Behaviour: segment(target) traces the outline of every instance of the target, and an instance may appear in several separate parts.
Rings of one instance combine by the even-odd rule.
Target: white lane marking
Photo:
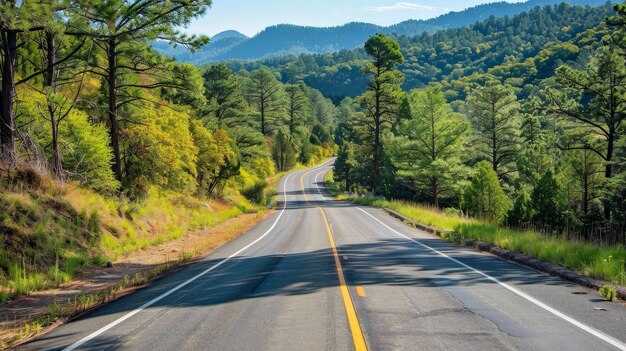
[[[324,202],[325,200],[326,202],[326,199],[324,195],[322,194],[320,189],[318,185],[317,186],[318,182],[318,178],[321,173],[318,173],[315,178],[314,182],[319,194],[320,194]]]
[[[454,262],[498,284],[508,290],[527,300],[562,319],[579,328],[616,347],[621,350],[626,350],[626,344],[592,327],[586,325],[572,318],[525,293],[501,281],[450,256],[416,240],[397,231],[376,218],[361,208],[356,207],[361,211],[388,229],[397,234]]]
[[[238,255],[258,242],[268,235],[276,226],[283,215],[287,206],[287,198],[286,189],[287,183],[290,177],[297,172],[289,174],[286,178],[283,186],[284,198],[285,202],[281,211],[271,227],[262,235],[251,243],[226,258],[218,263],[166,292],[151,300],[145,303],[136,309],[132,311],[92,333],[63,349],[63,351],[70,351],[74,350],[126,320],[159,301],[175,292],[194,281],[219,267],[234,257]],[[325,163],[315,168],[323,167],[326,163]]]

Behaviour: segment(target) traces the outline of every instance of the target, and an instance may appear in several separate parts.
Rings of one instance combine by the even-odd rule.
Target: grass
[[[599,245],[569,240],[562,236],[551,236],[528,230],[519,230],[511,229],[469,218],[442,212],[432,207],[410,202],[369,197],[355,197],[344,194],[340,191],[337,184],[332,182],[332,178],[327,177],[327,183],[330,191],[343,199],[350,200],[358,204],[389,208],[411,219],[426,225],[438,228],[443,231],[453,231],[459,234],[462,240],[471,239],[489,243],[508,250],[520,253],[576,271],[580,273],[611,282],[615,284],[626,286],[626,248],[619,246],[613,246]]]
[[[18,182],[7,178],[0,178],[0,236],[0,302],[5,302],[18,296],[30,294],[35,291],[57,286],[70,280],[86,265],[98,265],[149,246],[158,245],[181,237],[188,232],[218,225],[242,214],[263,210],[263,206],[252,204],[236,191],[230,189],[223,199],[200,199],[193,196],[153,191],[140,203],[134,203],[121,198],[104,196],[73,184],[58,185],[45,176],[31,171]]]
[[[606,301],[610,301],[612,302],[616,301],[617,297],[617,293],[615,289],[611,286],[607,285],[603,286],[599,289],[600,296],[601,295]]]

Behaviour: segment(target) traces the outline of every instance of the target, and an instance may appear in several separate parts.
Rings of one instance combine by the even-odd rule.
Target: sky
[[[204,16],[195,20],[184,31],[188,33],[214,35],[222,31],[232,29],[237,30],[248,36],[252,36],[269,26],[277,24],[292,24],[322,27],[341,25],[350,22],[365,22],[383,25],[391,25],[409,19],[428,19],[452,11],[460,10],[483,3],[495,2],[499,0],[407,0],[403,1],[391,0],[213,0],[213,5]],[[509,2],[516,2],[520,0],[505,0]]]

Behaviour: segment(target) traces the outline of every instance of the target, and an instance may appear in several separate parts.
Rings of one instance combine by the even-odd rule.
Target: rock
[[[113,263],[111,261],[107,261],[106,263],[106,267],[108,268],[112,268],[113,267]]]

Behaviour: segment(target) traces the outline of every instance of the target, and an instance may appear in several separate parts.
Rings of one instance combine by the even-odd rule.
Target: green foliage
[[[455,195],[462,183],[458,180],[464,178],[467,169],[462,165],[461,157],[464,146],[463,137],[469,126],[461,116],[452,112],[439,86],[434,86],[425,90],[412,93],[409,98],[412,115],[410,120],[403,121],[398,128],[397,136],[390,144],[390,153],[392,162],[397,170],[397,177],[419,191],[426,193],[431,203],[438,207],[440,198]]]
[[[256,112],[259,130],[263,135],[270,135],[282,122],[284,107],[282,101],[284,90],[281,84],[270,70],[266,68],[260,68],[250,74],[247,89],[247,96]]]
[[[143,111],[143,122],[130,127],[125,131],[128,142],[128,164],[126,169],[125,188],[129,195],[134,198],[145,196],[151,187],[155,186],[161,189],[180,191],[187,193],[195,192],[197,186],[196,179],[198,173],[196,165],[198,150],[190,130],[190,120],[187,114],[163,107]]]
[[[283,131],[284,130],[279,130],[276,134],[273,140],[272,147],[272,157],[276,165],[276,167],[279,172],[283,172],[288,170],[292,168],[295,164],[297,159],[297,155],[294,142],[291,136]]]
[[[621,141],[621,127],[626,117],[623,111],[626,106],[626,63],[625,58],[616,47],[609,45],[599,49],[585,69],[577,69],[564,65],[559,68],[556,75],[557,87],[548,87],[544,92],[547,98],[546,111],[551,115],[556,118],[566,132],[560,141],[560,147],[568,151],[583,150],[588,150],[599,156],[604,162],[604,172],[605,178],[608,182],[615,174],[614,162],[618,154],[617,146]],[[616,206],[605,199],[604,204],[604,216],[606,220],[611,220],[611,209]]]
[[[600,295],[607,301],[611,301],[613,302],[617,300],[617,293],[615,289],[615,288],[610,285],[603,285],[599,290]]]
[[[555,228],[559,228],[565,225],[565,221],[568,216],[567,211],[567,206],[563,192],[559,184],[551,171],[547,171],[538,182],[535,186],[531,195],[531,205],[534,214],[533,219],[540,224],[550,226]]]
[[[371,191],[375,194],[384,190],[387,186],[383,172],[383,165],[385,158],[382,136],[385,131],[393,125],[397,111],[403,95],[400,85],[404,77],[395,67],[404,61],[399,45],[394,39],[379,34],[369,38],[365,45],[365,50],[372,60],[365,65],[363,71],[371,78],[367,91],[355,99],[355,103],[360,106],[362,113],[356,114],[354,122],[354,131],[359,136],[361,149],[359,163],[369,166],[363,168],[363,178],[369,178]]]
[[[510,203],[501,186],[497,176],[490,163],[486,161],[482,161],[475,166],[475,174],[464,190],[462,205],[470,215],[496,223],[500,223],[510,207]]]
[[[510,178],[514,169],[512,164],[517,156],[519,145],[519,136],[520,122],[518,116],[519,104],[511,86],[503,85],[496,81],[489,81],[484,86],[476,87],[468,97],[467,102],[470,112],[470,117],[475,131],[475,135],[479,156],[491,163],[492,167],[500,179]]]
[[[219,129],[213,132],[209,131],[198,121],[193,120],[190,124],[190,131],[198,151],[196,164],[197,172],[196,180],[198,185],[198,191],[200,191],[205,195],[210,195],[221,192],[226,181],[230,178],[239,174],[240,166],[240,161],[235,150],[234,142],[231,140],[226,131]]]
[[[204,108],[204,112],[209,120],[208,124],[213,124],[220,128],[228,128],[241,127],[241,124],[249,123],[246,119],[244,114],[245,108],[245,101],[241,92],[240,82],[230,69],[226,65],[220,64],[209,66],[202,75],[204,83],[204,95],[207,102]]]
[[[403,87],[406,91],[427,86],[432,82],[442,82],[447,96],[463,100],[467,93],[467,85],[473,82],[484,83],[485,73],[489,73],[514,86],[538,85],[540,79],[550,76],[555,68],[564,62],[573,61],[587,54],[589,49],[597,47],[606,31],[600,23],[612,12],[612,4],[596,2],[597,7],[572,6],[565,3],[546,7],[532,6],[527,11],[506,17],[468,16],[471,21],[466,27],[413,35],[398,35],[396,39],[400,45],[405,62],[398,67],[406,77]],[[367,59],[367,54],[360,48],[328,54],[305,54],[298,56],[279,57],[245,63],[239,62],[230,63],[231,67],[251,71],[262,65],[270,67],[282,72],[290,72],[286,77],[297,77],[338,102],[345,96],[354,97],[359,96],[367,89],[368,81],[362,74],[360,69]],[[571,45],[575,45],[579,53],[573,53]],[[570,41],[570,45],[551,47]],[[479,18],[485,19],[474,23]],[[514,83],[511,78],[519,80]]]
[[[113,155],[109,146],[109,138],[105,128],[101,125],[94,125],[89,123],[87,116],[83,113],[77,111],[69,114],[65,123],[61,124],[59,133],[62,141],[63,169],[69,172],[70,178],[77,179],[85,186],[100,192],[107,193],[113,193],[119,188],[120,184],[115,178],[111,168],[111,164]]]
[[[253,184],[241,190],[241,194],[249,200],[257,204],[263,204],[265,199],[264,194],[265,187],[267,186],[267,182],[264,180],[258,180]]]
[[[355,149],[353,144],[348,142],[344,142],[339,148],[338,154],[334,164],[333,179],[344,184],[344,190],[349,191],[353,182],[353,174],[356,168],[357,164],[355,156]]]
[[[513,227],[522,227],[527,224],[530,223],[533,218],[533,211],[531,202],[530,197],[525,193],[527,192],[521,191],[515,199],[513,206],[506,215],[506,224]]]

